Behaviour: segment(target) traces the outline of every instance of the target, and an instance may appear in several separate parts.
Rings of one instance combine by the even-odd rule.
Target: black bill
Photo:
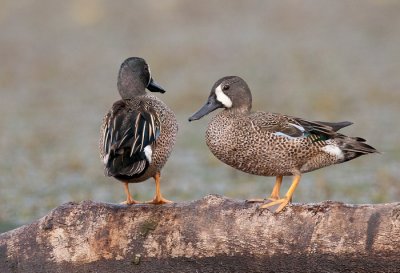
[[[223,107],[222,103],[221,103],[215,99],[215,96],[210,96],[206,104],[199,110],[190,117],[189,120],[190,121],[198,120],[199,119],[211,112],[219,108],[223,108]]]
[[[164,93],[166,92],[165,89],[164,89],[157,83],[151,78],[149,83],[147,87],[148,90],[152,92],[157,92]]]

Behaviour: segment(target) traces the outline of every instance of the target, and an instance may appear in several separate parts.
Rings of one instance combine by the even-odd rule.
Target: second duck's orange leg
[[[279,199],[280,198],[279,195],[280,189],[282,182],[283,176],[277,176],[276,179],[276,181],[271,194],[269,198],[270,200],[274,201]]]
[[[173,203],[173,202],[164,198],[163,197],[160,190],[160,172],[157,172],[155,176],[153,177],[155,181],[156,191],[155,197],[150,201],[145,203],[154,204],[160,204]]]
[[[301,176],[299,175],[295,175],[294,179],[284,198],[278,199],[269,203],[265,204],[260,206],[260,209],[262,209],[266,208],[271,210],[277,213],[281,211],[291,200],[294,192],[301,178]],[[270,207],[280,204],[278,208],[276,209]]]
[[[276,177],[276,181],[275,183],[271,194],[268,200],[274,201],[279,199],[279,194],[283,176],[278,176]],[[267,200],[265,199],[249,199],[245,201],[251,203],[263,203]]]

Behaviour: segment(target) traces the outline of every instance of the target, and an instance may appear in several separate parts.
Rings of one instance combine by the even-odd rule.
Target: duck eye
[[[226,91],[227,90],[231,87],[228,85],[223,85],[222,88],[222,90]]]

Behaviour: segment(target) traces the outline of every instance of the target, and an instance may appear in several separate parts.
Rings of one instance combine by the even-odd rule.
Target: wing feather
[[[277,135],[285,136],[291,138],[310,138],[310,140],[314,142],[323,141],[330,139],[338,135],[337,131],[344,127],[351,125],[352,123],[347,121],[341,122],[330,122],[310,121],[303,119],[280,114],[261,112],[256,112],[251,115],[253,123],[263,130],[268,131]]]
[[[113,106],[106,120],[106,124],[102,135],[104,160],[105,168],[105,173],[110,176],[138,176],[146,170],[150,163],[145,154],[144,150],[146,146],[155,144],[161,130],[159,119],[157,113],[151,108],[142,105],[133,110],[129,105],[120,101]]]

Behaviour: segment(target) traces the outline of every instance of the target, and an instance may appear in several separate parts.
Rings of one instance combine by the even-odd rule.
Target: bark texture
[[[68,203],[57,208],[41,219],[33,223],[0,235],[0,272],[105,272],[109,273],[122,272],[389,272],[400,272],[400,203],[369,205],[350,205],[334,202],[304,205],[298,204],[291,205],[279,214],[257,209],[258,205],[214,195],[210,195],[200,200],[159,206],[151,205],[134,205],[130,206],[92,202]]]

